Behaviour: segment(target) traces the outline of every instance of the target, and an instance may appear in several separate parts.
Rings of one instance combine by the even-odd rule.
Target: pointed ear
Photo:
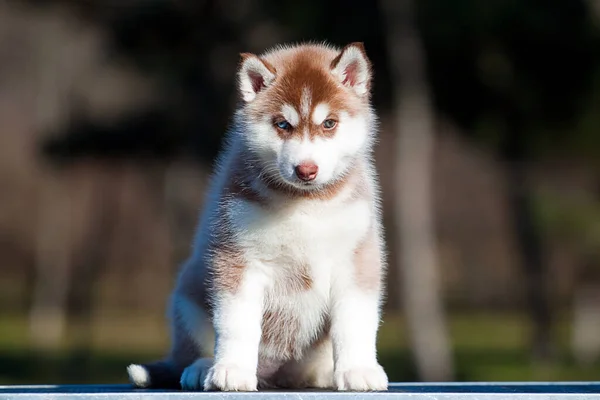
[[[349,44],[343,48],[337,57],[332,61],[331,66],[332,72],[342,84],[353,89],[358,96],[363,96],[369,93],[371,85],[371,64],[366,54],[363,43],[359,42],[355,42]]]
[[[240,94],[244,101],[251,102],[259,92],[263,90],[271,84],[275,78],[276,74],[276,71],[274,67],[266,61],[251,53],[240,53],[241,58],[238,70],[238,82]]]

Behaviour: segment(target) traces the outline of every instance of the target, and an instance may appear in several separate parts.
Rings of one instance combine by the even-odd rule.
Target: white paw
[[[356,367],[338,370],[334,373],[334,378],[336,389],[342,391],[378,391],[387,390],[388,386],[388,378],[385,372],[381,366],[377,364],[373,367]]]
[[[180,383],[183,390],[192,390],[194,391],[203,389],[203,383],[211,366],[212,366],[213,360],[209,358],[202,358],[204,359],[199,359],[185,369],[181,377]]]
[[[255,371],[241,368],[235,365],[228,364],[230,365],[217,364],[210,368],[204,382],[204,390],[233,391],[257,391],[257,375]]]

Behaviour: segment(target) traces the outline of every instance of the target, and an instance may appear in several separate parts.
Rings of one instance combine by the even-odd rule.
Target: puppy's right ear
[[[332,72],[344,86],[351,88],[357,95],[362,96],[367,95],[370,89],[371,75],[371,64],[367,56],[363,43],[359,42],[354,42],[345,46],[331,64]]]
[[[242,99],[246,102],[252,102],[258,93],[270,85],[274,80],[276,76],[276,70],[271,64],[255,55],[250,53],[241,53],[240,56],[241,57],[240,64],[238,71],[238,81],[239,89]]]

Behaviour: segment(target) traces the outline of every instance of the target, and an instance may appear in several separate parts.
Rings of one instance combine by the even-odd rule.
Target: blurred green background
[[[513,381],[518,380],[599,380],[600,370],[600,1],[596,0],[382,0],[378,1],[164,0],[7,0],[0,3],[0,383],[126,383],[125,365],[162,357],[169,346],[164,307],[179,265],[187,255],[210,170],[237,100],[235,74],[240,52],[261,52],[274,44],[312,40],[340,45],[362,40],[375,70],[373,101],[382,122],[376,155],[383,188],[383,203],[390,264],[384,320],[379,338],[380,358],[391,380]]]

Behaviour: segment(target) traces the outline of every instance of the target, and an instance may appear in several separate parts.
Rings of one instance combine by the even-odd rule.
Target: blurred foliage
[[[573,130],[572,127],[585,117],[589,120],[594,113],[587,111],[598,103],[596,93],[600,51],[598,29],[593,23],[593,15],[583,1],[516,1],[494,0],[486,2],[463,0],[452,2],[429,0],[421,2],[421,25],[428,53],[430,76],[438,109],[465,128],[465,133],[471,134],[489,144],[499,146],[508,135],[519,134],[526,143],[528,151],[536,154],[550,151],[558,145],[562,150],[571,141],[597,140],[598,134],[586,124],[586,129]],[[509,118],[518,118],[520,132],[511,132]]]
[[[163,353],[155,349],[161,348],[164,338],[149,329],[143,344],[136,341],[141,324],[123,324],[118,321],[103,320],[103,324],[112,327],[104,332],[105,337],[97,337],[97,344],[89,353],[71,346],[55,352],[41,353],[28,349],[25,340],[25,324],[22,320],[5,316],[0,319],[0,332],[4,333],[0,338],[0,383],[19,384],[126,383],[125,368],[132,360],[149,361],[161,357]],[[527,349],[528,320],[524,315],[499,313],[493,314],[451,314],[450,322],[453,350],[456,360],[458,381],[520,381],[595,380],[600,372],[600,364],[583,367],[576,364],[568,354],[567,343],[569,322],[566,316],[562,317],[558,326],[560,346],[560,355],[555,363],[550,365],[537,365],[531,362]],[[417,379],[406,340],[403,319],[393,315],[387,315],[381,330],[378,345],[382,364],[393,381],[413,381]]]
[[[538,219],[540,222],[540,229],[563,240],[567,240],[572,243],[578,246],[580,251],[584,253],[595,251],[600,247],[600,205],[596,199],[576,198],[566,198],[557,194],[540,191],[536,197],[536,208]]]
[[[81,121],[70,127],[59,139],[73,142],[68,145],[55,141],[47,147],[52,155],[137,153],[136,145],[156,148],[150,152],[163,157],[190,153],[206,161],[212,160],[217,152],[236,97],[234,71],[239,51],[258,51],[284,41],[325,40],[339,45],[356,40],[364,41],[375,66],[375,102],[384,111],[389,108],[390,89],[385,50],[385,37],[378,3],[365,0],[353,0],[351,5],[340,0],[295,2],[247,1],[232,10],[232,3],[204,0],[199,2],[141,1],[127,6],[95,1],[67,2],[85,18],[106,27],[112,39],[111,57],[131,61],[141,72],[159,82],[166,95],[160,110],[154,110],[149,119],[159,120],[150,133],[144,118],[125,118],[121,125],[129,134],[106,135],[108,129],[119,133],[120,126],[91,128]],[[512,135],[517,135],[531,156],[570,150],[573,156],[597,159],[599,118],[597,113],[600,66],[600,35],[588,3],[583,0],[492,0],[485,2],[474,0],[425,0],[418,2],[419,22],[427,55],[428,73],[437,109],[444,116],[459,124],[465,134],[498,151]],[[266,32],[260,40],[249,40],[249,32],[262,29]],[[341,8],[346,11],[342,18],[337,11]]]

